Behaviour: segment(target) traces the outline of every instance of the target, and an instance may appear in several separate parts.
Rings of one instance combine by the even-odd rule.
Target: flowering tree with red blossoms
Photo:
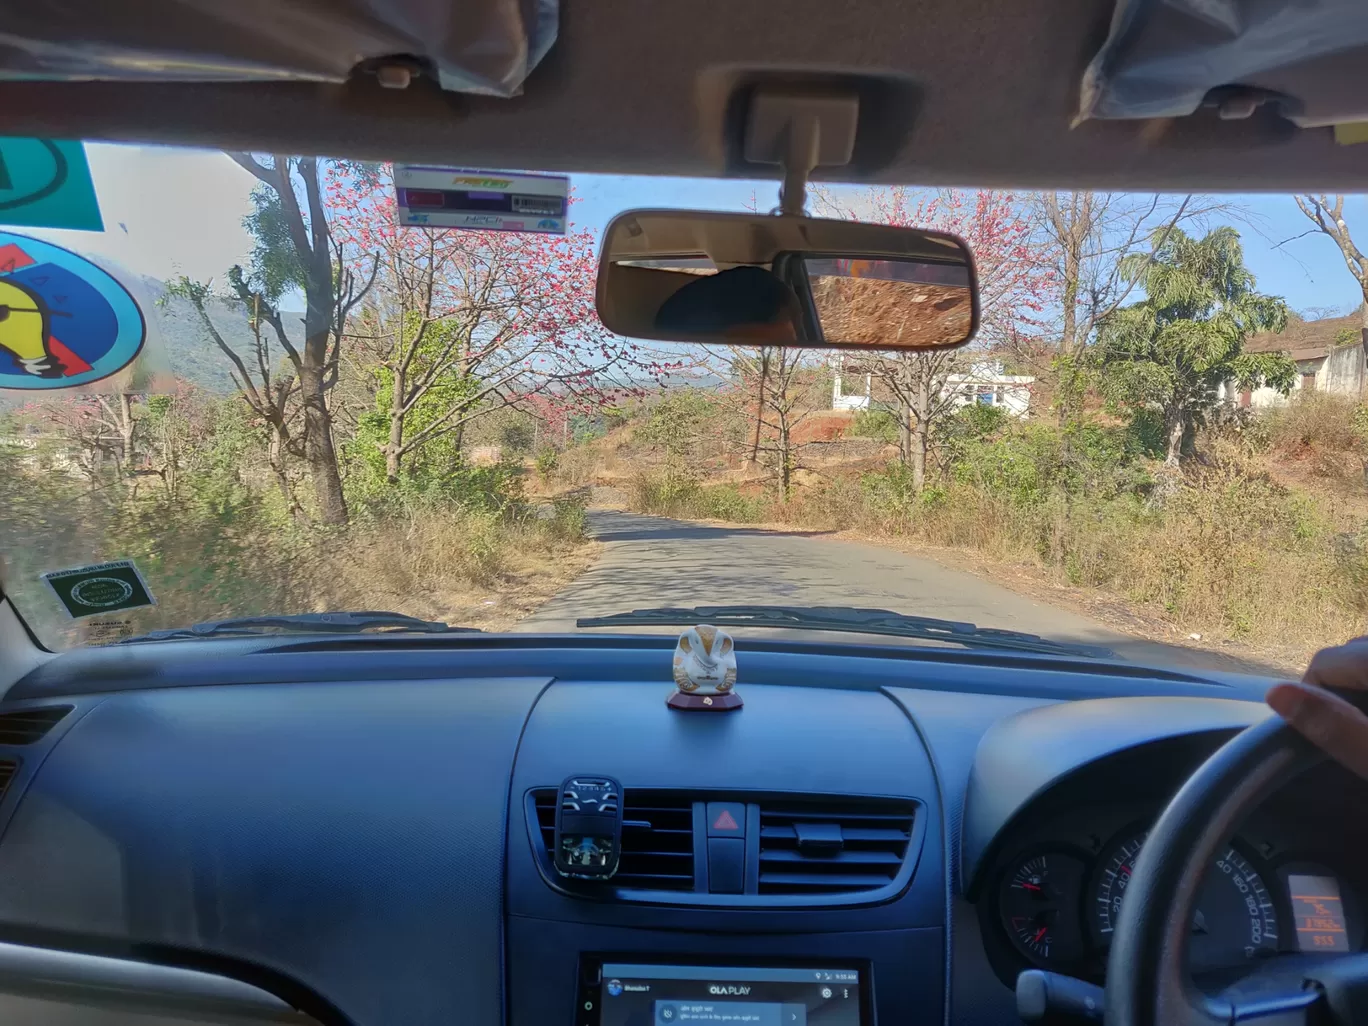
[[[459,453],[463,431],[472,420],[508,406],[526,406],[534,396],[565,410],[588,410],[620,397],[624,388],[638,390],[641,379],[662,376],[671,365],[653,358],[637,344],[606,331],[593,308],[597,265],[593,232],[574,226],[566,236],[398,226],[390,167],[367,175],[340,166],[326,182],[332,232],[347,262],[366,269],[378,255],[379,269],[369,300],[346,328],[349,343],[375,381],[375,408],[363,421],[383,457],[385,478],[395,483],[417,454],[441,441],[451,453]]]
[[[895,401],[899,426],[900,456],[911,472],[914,490],[922,491],[935,428],[958,407],[957,397],[946,385],[949,375],[994,352],[1017,351],[1046,330],[1045,313],[1053,292],[1053,270],[1032,243],[1033,224],[1015,194],[992,190],[943,190],[929,195],[900,187],[872,190],[848,204],[826,194],[818,202],[839,215],[865,221],[951,232],[966,240],[975,256],[980,296],[981,322],[974,342],[968,349],[922,352],[891,352],[847,364],[878,379]]]

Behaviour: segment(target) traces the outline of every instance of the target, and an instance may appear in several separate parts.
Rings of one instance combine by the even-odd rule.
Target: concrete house
[[[1310,321],[1293,321],[1280,333],[1260,333],[1246,340],[1244,351],[1255,353],[1284,352],[1296,362],[1299,371],[1294,390],[1313,390],[1359,398],[1368,382],[1362,333],[1363,317],[1359,310],[1349,315]],[[1237,390],[1232,383],[1222,388],[1222,396],[1239,406],[1259,408],[1283,404],[1287,400],[1273,389]]]

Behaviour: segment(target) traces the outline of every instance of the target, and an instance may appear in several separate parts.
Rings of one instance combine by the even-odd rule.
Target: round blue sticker
[[[67,249],[31,237],[0,231],[0,389],[65,389],[98,381],[126,368],[140,353],[146,337],[146,325],[141,309],[126,288],[104,269]]]

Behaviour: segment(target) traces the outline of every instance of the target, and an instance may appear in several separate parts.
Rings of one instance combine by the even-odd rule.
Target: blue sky
[[[230,265],[245,261],[252,244],[241,224],[254,180],[219,152],[93,144],[88,149],[92,172],[106,227],[106,232],[37,231],[33,233],[80,251],[107,256],[135,272],[164,279],[184,274],[197,279],[220,278]],[[1249,211],[1249,222],[1240,224],[1248,264],[1257,276],[1261,290],[1283,296],[1295,311],[1329,308],[1344,313],[1358,306],[1360,292],[1331,240],[1315,233],[1280,246],[1276,244],[1305,232],[1310,226],[1288,195],[1239,195],[1225,198]],[[754,202],[763,211],[778,202],[776,181],[715,180],[632,176],[574,175],[572,181],[579,200],[572,212],[575,220],[598,230],[623,209],[646,206],[743,210]],[[1345,203],[1348,223],[1368,240],[1368,201],[1357,195]]]

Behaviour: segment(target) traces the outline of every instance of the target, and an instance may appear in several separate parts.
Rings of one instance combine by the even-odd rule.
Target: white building
[[[847,394],[843,392],[842,358],[838,357],[833,360],[833,391],[832,410],[851,411],[865,410],[870,407],[872,395],[872,375],[868,373],[862,374],[864,381],[864,394]],[[857,379],[861,375],[850,375]]]
[[[1261,333],[1248,339],[1244,346],[1245,352],[1256,353],[1280,352],[1289,356],[1298,366],[1293,393],[1311,390],[1359,398],[1368,382],[1364,348],[1361,342],[1362,315],[1357,311],[1343,317],[1291,322],[1281,334]],[[1288,398],[1269,387],[1240,390],[1231,381],[1218,390],[1219,397],[1238,406],[1260,408],[1286,404]]]
[[[943,394],[952,394],[958,407],[976,403],[1000,407],[1013,417],[1024,417],[1029,409],[1033,376],[1004,374],[1002,363],[994,361],[974,364],[967,373],[948,375]]]
[[[1028,413],[1034,376],[1006,375],[1000,361],[984,361],[972,365],[967,373],[949,374],[943,387],[943,395],[952,396],[957,406],[979,403],[1001,407],[1011,416],[1022,417]],[[832,410],[856,411],[869,409],[873,401],[873,374],[850,371],[845,366],[845,355],[837,354],[832,358],[833,380]],[[843,390],[852,383],[859,387],[861,377],[864,391],[851,393]]]

